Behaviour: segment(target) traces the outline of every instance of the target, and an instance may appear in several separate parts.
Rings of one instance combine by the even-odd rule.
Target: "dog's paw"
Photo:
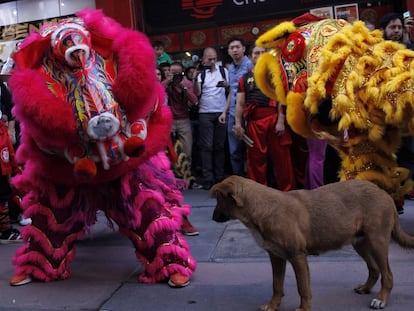
[[[362,285],[359,285],[355,288],[354,289],[355,292],[359,294],[367,294],[371,293],[371,290],[367,287],[365,285],[361,284]]]
[[[370,304],[370,308],[375,309],[384,309],[386,305],[386,303],[381,300],[380,300],[376,298],[372,300]]]

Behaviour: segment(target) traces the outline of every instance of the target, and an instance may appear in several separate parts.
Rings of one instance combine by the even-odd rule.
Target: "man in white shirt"
[[[194,80],[194,92],[199,98],[199,144],[201,160],[203,180],[203,188],[206,190],[210,189],[213,184],[224,179],[225,155],[226,123],[226,117],[224,110],[226,103],[226,89],[228,86],[228,74],[227,69],[216,64],[217,60],[217,51],[213,48],[209,47],[204,50],[202,61],[202,66],[197,71]]]

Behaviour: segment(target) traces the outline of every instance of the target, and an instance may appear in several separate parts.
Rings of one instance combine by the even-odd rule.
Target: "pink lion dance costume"
[[[133,242],[137,257],[146,269],[139,277],[140,282],[155,283],[176,276],[189,279],[197,264],[190,254],[188,245],[179,232],[183,216],[189,214],[190,206],[182,204],[181,183],[175,179],[164,151],[169,139],[172,118],[168,107],[164,105],[164,90],[155,78],[155,56],[151,45],[143,34],[124,28],[98,11],[83,10],[76,17],[45,26],[40,32],[29,35],[15,55],[16,69],[9,82],[15,103],[14,112],[22,127],[22,136],[17,158],[24,166],[23,173],[13,179],[14,185],[25,193],[22,203],[26,217],[32,218],[32,225],[23,229],[23,238],[29,242],[17,251],[13,261],[16,266],[16,274],[11,280],[11,285],[21,285],[35,279],[47,282],[69,278],[71,274],[68,266],[75,256],[74,244],[96,220],[97,209],[103,210],[110,222],[118,225],[119,231]]]

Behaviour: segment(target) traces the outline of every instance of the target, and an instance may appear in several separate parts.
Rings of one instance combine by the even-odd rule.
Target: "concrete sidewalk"
[[[187,237],[193,255],[198,262],[198,267],[189,286],[182,289],[171,289],[165,284],[141,284],[137,282],[137,274],[142,268],[136,260],[130,241],[109,229],[103,216],[99,214],[99,221],[93,228],[92,236],[78,243],[76,257],[71,265],[72,279],[49,283],[36,282],[20,287],[10,287],[8,281],[13,272],[11,259],[18,245],[0,245],[0,310],[109,310],[113,311],[146,310],[198,310],[202,311],[221,310],[257,310],[259,305],[268,301],[272,293],[271,268],[266,253],[256,245],[247,229],[237,221],[220,224],[213,222],[211,218],[215,203],[209,196],[209,192],[202,190],[184,191],[185,201],[194,207],[190,219],[200,232],[199,236]],[[358,295],[353,293],[353,287],[366,280],[367,273],[365,264],[353,251],[349,246],[340,251],[328,253],[319,257],[310,257],[310,262],[313,297],[313,310],[359,311],[369,309],[369,303],[379,288],[378,283],[371,295]],[[414,252],[402,249],[393,243],[390,247],[390,263],[394,276],[394,288],[386,310],[392,311],[412,310],[414,302]],[[285,286],[285,296],[279,311],[294,310],[299,304],[295,278],[290,265],[288,265]],[[406,200],[406,211],[400,218],[404,229],[414,235],[414,202]]]

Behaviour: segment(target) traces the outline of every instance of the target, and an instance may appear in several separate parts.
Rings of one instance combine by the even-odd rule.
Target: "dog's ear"
[[[240,197],[234,194],[231,195],[232,198],[235,202],[236,206],[241,207],[243,207],[243,201],[239,198]]]
[[[217,198],[218,195],[220,191],[219,186],[219,184],[215,184],[215,186],[214,184],[210,191],[210,196],[213,198]]]
[[[223,181],[214,185],[213,186],[210,191],[211,197],[216,198],[221,194],[221,195],[225,197],[233,193],[233,188],[231,183],[225,180],[226,181]]]
[[[235,187],[236,185],[232,182],[228,181],[224,181],[222,182],[214,185],[211,189],[210,193],[212,198],[217,198],[220,196],[224,198],[229,198],[233,200],[238,207],[242,207],[242,200],[240,200],[236,194]]]

